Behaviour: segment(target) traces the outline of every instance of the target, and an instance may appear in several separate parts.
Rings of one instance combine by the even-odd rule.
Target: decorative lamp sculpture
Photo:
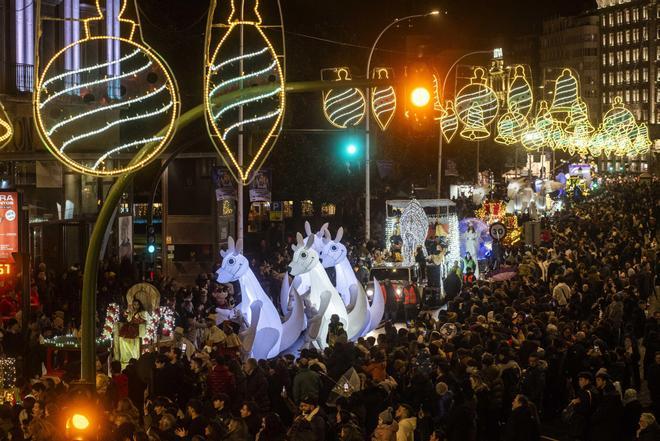
[[[242,18],[236,7],[236,0],[230,2],[231,9],[228,17],[219,17],[216,0],[211,0],[206,28],[204,98],[207,127],[212,140],[221,157],[238,183],[245,186],[259,169],[272,149],[281,130],[285,108],[284,75],[281,60],[285,57],[278,53],[264,31],[258,0],[254,0],[254,6],[250,9],[246,4]],[[223,104],[218,98],[223,95],[259,85],[259,93],[248,94],[243,100]],[[240,134],[250,139],[251,149],[244,149],[240,152]],[[222,31],[218,40],[217,29]],[[212,49],[213,41],[218,42]]]
[[[404,209],[400,218],[400,229],[402,240],[402,255],[404,265],[413,265],[415,254],[418,246],[421,246],[426,256],[426,249],[424,245],[428,232],[429,224],[427,215],[418,200],[413,198],[410,202]]]
[[[118,176],[137,169],[154,160],[166,147],[175,133],[175,124],[180,112],[180,99],[175,79],[165,61],[143,41],[136,0],[122,0],[120,10],[112,13],[119,29],[118,35],[93,35],[92,24],[105,18],[99,0],[95,0],[96,16],[82,19],[83,37],[59,50],[45,65],[39,76],[39,57],[35,61],[36,82],[33,103],[33,112],[38,132],[49,151],[59,160],[72,169],[85,174],[97,176]],[[90,51],[97,52],[102,44],[114,48],[114,55],[105,62],[87,65],[74,70],[64,70],[63,60],[71,48],[79,48],[83,52]],[[90,162],[73,159],[72,154],[92,154],[93,158]],[[38,17],[38,34],[41,38],[41,21],[50,19]],[[133,159],[129,165],[126,160],[127,155]]]
[[[460,90],[456,97],[455,104],[455,109],[459,120],[466,126],[460,134],[465,138],[471,140],[478,140],[490,136],[487,128],[496,118],[499,111],[499,102],[496,94],[488,84],[484,69],[479,67],[474,70],[474,74],[469,83]]]
[[[372,113],[375,119],[382,131],[386,130],[391,122],[395,114],[397,105],[397,99],[394,86],[387,86],[373,87],[371,91],[371,107]],[[380,80],[391,79],[391,71],[385,68],[375,68],[372,77]]]
[[[362,121],[366,114],[366,100],[364,94],[361,89],[355,88],[350,88],[340,87],[335,89],[331,89],[322,93],[323,101],[323,109],[326,119],[335,127],[344,129],[350,127],[357,126]],[[351,79],[349,69],[345,67],[330,70],[334,75],[333,81],[347,81]]]

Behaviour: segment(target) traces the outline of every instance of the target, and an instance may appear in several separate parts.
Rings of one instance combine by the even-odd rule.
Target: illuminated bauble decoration
[[[541,101],[539,104],[539,110],[532,125],[521,135],[521,143],[523,144],[524,148],[530,151],[536,151],[542,148],[552,146],[551,137],[554,131],[557,129],[556,124],[549,111],[545,101]]]
[[[356,126],[362,121],[366,114],[366,102],[364,94],[359,88],[352,88],[338,87],[323,93],[323,110],[327,120],[334,126],[338,128],[346,128]],[[335,70],[336,76],[335,81],[347,81],[351,79],[349,69],[347,68],[339,68]]]
[[[175,133],[175,124],[180,111],[179,95],[175,80],[169,68],[160,56],[145,43],[142,37],[137,7],[134,0],[123,0],[117,18],[121,25],[121,36],[94,35],[90,32],[91,22],[103,19],[103,10],[96,0],[97,16],[83,20],[84,37],[58,51],[46,64],[35,86],[33,110],[38,131],[48,149],[67,166],[81,173],[98,176],[117,176],[137,169],[154,160],[166,147]],[[111,46],[117,46],[116,58],[97,64],[89,64],[75,70],[63,70],[66,51],[77,45],[82,53],[98,53],[100,47]],[[76,154],[84,154],[91,159],[85,162],[71,158]],[[129,158],[135,159],[128,165]],[[140,151],[140,159],[135,158]]]
[[[528,122],[525,116],[516,110],[510,111],[501,116],[497,123],[497,135],[494,140],[498,143],[506,145],[512,145],[518,143],[528,127]]]
[[[391,122],[396,112],[397,100],[395,91],[393,86],[389,86],[373,87],[371,91],[371,107],[373,115],[381,130],[385,131]],[[376,68],[372,77],[376,79],[383,80],[391,79],[388,69],[384,68]]]
[[[281,130],[285,105],[284,76],[279,55],[264,32],[258,1],[251,7],[245,6],[242,19],[234,0],[230,2],[231,9],[228,17],[216,17],[217,0],[212,0],[208,13],[206,40],[204,93],[207,126],[214,144],[220,155],[234,177],[242,185],[246,184],[259,169],[274,145]],[[221,96],[252,87],[260,87],[258,94],[248,94],[242,100],[222,103]],[[244,140],[248,140],[251,148],[243,150],[243,162],[239,163],[239,146],[241,133]],[[212,41],[218,41],[213,48]],[[218,37],[217,30],[222,31]]]
[[[451,142],[458,129],[458,118],[455,111],[453,101],[449,100],[444,108],[439,119],[441,132],[443,137],[447,143]]]
[[[579,99],[579,82],[572,73],[570,69],[564,69],[561,75],[556,79],[553,97],[553,101],[550,110],[551,114],[560,122],[565,122],[561,115],[570,112],[573,104]]]
[[[510,84],[508,93],[507,94],[507,106],[509,110],[518,112],[526,118],[528,117],[533,107],[533,94],[531,86],[526,77],[524,67],[518,64],[514,69],[514,76]]]
[[[4,147],[10,142],[13,135],[13,127],[4,106],[0,102],[0,150]]]
[[[490,133],[484,123],[484,113],[482,107],[477,102],[473,102],[472,105],[468,111],[465,126],[461,132],[461,136],[466,139],[473,141],[489,138]]]
[[[615,97],[611,108],[603,117],[602,128],[612,137],[627,136],[637,125],[634,115],[625,107],[620,96]]]
[[[402,255],[404,265],[414,264],[417,247],[421,246],[424,253],[426,256],[426,247],[424,246],[429,226],[428,217],[423,208],[417,199],[412,199],[408,205],[404,209],[400,218],[400,230],[402,241]]]
[[[499,108],[499,102],[496,94],[489,85],[483,68],[476,68],[469,84],[463,87],[456,96],[455,107],[456,112],[459,119],[463,124],[473,129],[461,131],[461,135],[471,140],[483,139],[484,131],[488,133],[487,126],[494,121],[498,114]],[[474,129],[478,127],[479,129],[477,136],[474,135]],[[462,135],[465,131],[466,135]]]

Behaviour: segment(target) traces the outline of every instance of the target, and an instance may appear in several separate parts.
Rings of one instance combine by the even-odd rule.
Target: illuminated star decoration
[[[235,180],[241,185],[246,185],[255,175],[274,146],[281,130],[285,108],[285,81],[281,60],[283,56],[277,53],[273,45],[265,33],[257,0],[250,12],[246,6],[243,18],[238,15],[235,0],[231,0],[231,12],[224,23],[214,21],[218,0],[212,0],[209,8],[206,30],[204,96],[207,129],[216,148]],[[260,87],[259,93],[253,93],[242,99],[228,103],[221,103],[220,99],[223,95],[256,86]],[[244,163],[239,162],[238,148],[241,134],[249,141],[252,147],[244,150]],[[213,49],[211,44],[217,29],[222,29],[222,35]]]
[[[329,123],[338,128],[345,128],[358,125],[363,119],[366,113],[366,102],[364,94],[359,88],[337,88],[323,93],[323,111],[325,116]],[[335,81],[346,81],[351,79],[349,69],[345,67],[335,69],[336,77]]]
[[[373,87],[371,91],[371,106],[372,112],[381,130],[385,131],[391,122],[396,112],[397,102],[396,94],[393,86],[380,87]],[[390,72],[385,68],[376,68],[372,77],[381,80],[390,79]]]
[[[144,42],[135,0],[123,0],[115,18],[129,32],[126,36],[94,35],[91,30],[92,22],[104,20],[100,0],[96,0],[97,16],[82,20],[83,37],[58,51],[46,64],[35,86],[33,110],[38,132],[51,153],[68,167],[85,174],[97,176],[118,176],[140,168],[156,158],[166,147],[173,137],[180,108],[178,89],[171,71],[161,57]],[[63,72],[61,60],[69,49],[79,48],[80,52],[97,51],[100,44],[116,45],[116,58],[109,57],[107,61]],[[93,153],[93,159],[87,163],[73,158],[75,154]],[[139,151],[141,156],[129,165],[125,165],[131,157],[135,158]],[[109,94],[109,89],[116,86],[120,88],[115,94]],[[44,21],[49,18],[39,18],[38,27]],[[36,71],[40,67],[36,59]]]
[[[4,106],[0,102],[0,150],[4,147],[10,142],[13,135],[13,127]]]
[[[429,223],[427,215],[418,200],[412,199],[408,205],[404,209],[400,218],[400,232],[402,240],[402,255],[404,265],[408,265],[413,264],[416,251],[418,246],[422,246],[423,251],[426,256],[426,249],[424,245],[426,237],[428,233]]]
[[[490,135],[487,126],[491,124],[497,116],[499,111],[499,102],[496,94],[488,84],[483,67],[474,68],[474,74],[469,83],[460,90],[456,97],[455,104],[455,108],[458,118],[465,127],[461,132],[461,136],[466,139],[473,141],[483,139]]]

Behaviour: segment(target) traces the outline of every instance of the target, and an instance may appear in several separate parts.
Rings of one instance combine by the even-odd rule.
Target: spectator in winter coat
[[[224,394],[231,396],[234,392],[236,387],[236,382],[234,376],[231,372],[226,364],[224,357],[220,356],[216,358],[216,363],[208,377],[208,383],[211,395],[214,396],[218,396]]]
[[[268,394],[268,382],[264,373],[258,366],[257,361],[251,357],[244,363],[244,371],[246,375],[245,384],[245,389],[246,397],[257,403],[261,412],[264,413],[270,410],[270,400]]]
[[[639,425],[639,429],[637,433],[637,441],[657,441],[660,437],[660,426],[657,421],[653,414],[649,413],[644,413],[640,416]]]
[[[607,374],[601,372],[596,375],[596,386],[600,393],[597,403],[591,418],[590,431],[591,439],[602,441],[616,441],[621,440],[621,421],[623,414],[623,409],[619,395]]]
[[[624,406],[623,411],[622,429],[623,441],[634,441],[636,438],[636,431],[637,433],[639,419],[642,413],[642,408],[641,404],[637,398],[637,391],[634,389],[627,389],[624,394],[623,401]]]
[[[507,423],[504,440],[509,441],[538,441],[540,438],[540,430],[538,418],[533,404],[523,395],[518,394],[514,400],[512,406],[512,411]]]
[[[318,399],[320,395],[320,388],[321,384],[320,377],[318,373],[309,369],[308,359],[302,358],[297,362],[300,368],[293,380],[293,399],[294,403],[300,403],[300,400],[304,397],[315,397]]]
[[[413,411],[411,407],[405,404],[398,405],[396,412],[396,418],[398,422],[398,429],[396,435],[396,441],[414,441],[414,434],[417,424],[417,420],[413,413]]]
[[[378,424],[372,435],[371,441],[396,441],[397,437],[398,427],[398,423],[393,419],[392,414],[392,408],[388,408],[379,414],[378,420]]]

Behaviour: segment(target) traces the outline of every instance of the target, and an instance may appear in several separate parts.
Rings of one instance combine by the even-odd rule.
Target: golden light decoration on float
[[[172,140],[180,110],[180,100],[175,78],[161,56],[144,42],[136,0],[123,0],[115,19],[121,31],[116,35],[93,35],[92,27],[105,18],[99,0],[95,0],[96,16],[81,20],[84,37],[58,50],[46,64],[40,76],[38,54],[35,61],[35,86],[33,109],[37,130],[47,148],[55,157],[73,170],[93,176],[118,176],[142,167],[156,158]],[[64,70],[62,61],[66,52],[76,47],[83,53],[90,52],[97,53],[101,44],[116,48],[106,62],[88,65],[74,70]],[[78,154],[90,154],[94,156],[90,163],[72,158]],[[42,39],[42,22],[52,19],[37,17],[39,38]],[[127,156],[135,159],[139,152],[140,158],[127,165]]]
[[[448,100],[445,107],[442,111],[439,121],[441,131],[443,137],[447,143],[451,143],[454,137],[458,130],[459,121],[454,108],[454,104],[452,100]]]
[[[2,103],[0,103],[0,149],[4,148],[11,140],[14,133],[12,124],[8,115]]]
[[[373,115],[382,131],[386,130],[392,121],[396,111],[397,105],[397,99],[394,87],[390,86],[373,87],[371,91],[371,108]],[[390,71],[386,68],[375,68],[371,78],[382,80],[390,79]]]
[[[570,69],[566,68],[556,80],[553,96],[553,101],[550,107],[550,112],[557,121],[561,123],[565,123],[566,114],[570,113],[572,106],[579,98],[579,82]]]
[[[259,169],[274,146],[281,130],[285,108],[285,80],[280,59],[284,57],[278,53],[265,33],[259,9],[259,0],[254,1],[254,8],[246,8],[243,16],[237,17],[236,0],[230,2],[231,11],[223,23],[220,17],[216,18],[217,0],[211,0],[206,27],[204,97],[207,128],[217,150],[235,179],[241,185],[246,185]],[[221,104],[218,98],[223,95],[254,86],[262,86],[264,92],[231,103]],[[241,134],[249,137],[254,153],[243,163],[238,162],[238,147]],[[211,51],[211,47],[217,28],[222,31],[219,41]]]
[[[337,87],[323,93],[323,111],[326,118],[329,123],[338,128],[344,129],[350,127],[357,126],[362,121],[366,114],[366,100],[364,94],[361,89],[355,88]],[[337,68],[332,70],[336,76],[333,80],[339,82],[351,80],[350,72],[347,67]]]
[[[483,68],[479,67],[474,69],[474,73],[469,83],[460,90],[456,97],[455,108],[458,119],[466,126],[461,132],[461,136],[471,141],[482,139],[491,135],[487,128],[496,118],[499,111],[499,102],[496,93],[489,85]]]

